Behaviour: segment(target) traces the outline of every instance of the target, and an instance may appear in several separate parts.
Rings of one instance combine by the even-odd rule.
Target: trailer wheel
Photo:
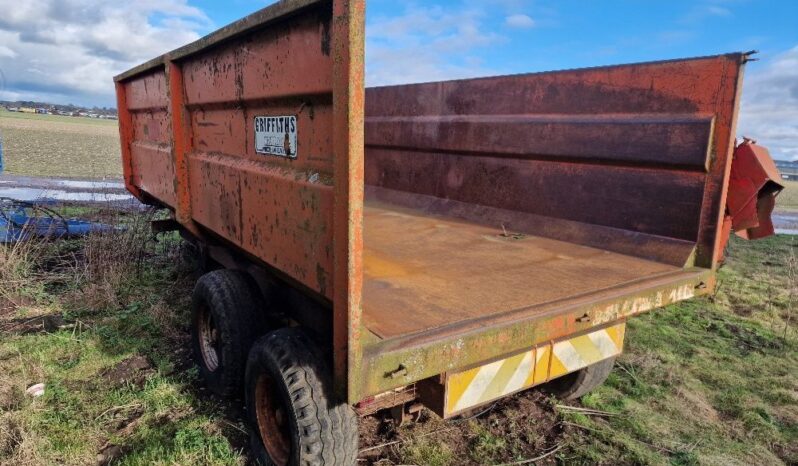
[[[358,441],[357,418],[351,407],[343,403],[336,403],[331,390],[331,376],[323,355],[304,332],[297,328],[283,328],[275,331],[259,339],[251,349],[247,363],[245,388],[248,417],[252,429],[251,436],[252,451],[258,464],[265,466],[310,465],[352,465],[356,462]]]
[[[239,394],[243,383],[247,355],[252,343],[262,334],[263,320],[257,304],[257,293],[249,278],[244,272],[220,269],[210,272],[202,276],[196,284],[192,298],[193,329],[192,338],[194,357],[200,372],[209,389],[220,396],[227,397]]]
[[[616,358],[612,357],[593,364],[575,372],[566,375],[553,380],[545,385],[545,389],[563,400],[574,400],[583,396],[605,382],[611,372],[615,362]]]

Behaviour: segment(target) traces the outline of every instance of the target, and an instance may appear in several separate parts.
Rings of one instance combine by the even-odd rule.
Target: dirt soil
[[[155,372],[152,365],[146,357],[138,355],[124,360],[114,367],[102,373],[103,379],[112,386],[117,387],[129,384],[139,387],[143,385],[146,381],[147,377]]]
[[[41,115],[31,115],[5,112],[0,110],[0,130],[3,134],[6,170],[10,174],[22,175],[102,178],[109,176],[121,176],[122,172],[118,126],[115,121]]]
[[[481,442],[486,438],[503,440],[503,447],[490,454],[491,462],[500,461],[507,463],[538,457],[558,446],[568,427],[559,422],[552,403],[541,390],[531,390],[483,407],[447,422],[425,409],[419,420],[406,426],[396,427],[394,422],[386,412],[360,419],[360,449],[359,464],[377,465],[400,464],[408,459],[399,453],[410,444],[422,441],[446,445],[459,457],[456,464],[469,465],[483,464],[479,458],[460,456],[467,452],[479,451]],[[555,456],[551,455],[533,464],[556,464]]]
[[[34,317],[3,319],[0,322],[0,334],[20,334],[24,335],[44,332],[47,333],[56,331],[66,324],[60,315],[40,315]]]

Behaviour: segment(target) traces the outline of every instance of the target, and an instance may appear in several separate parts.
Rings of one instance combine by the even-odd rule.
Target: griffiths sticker
[[[257,116],[254,121],[255,129],[255,144],[257,153],[285,157],[293,159],[297,158],[297,116]]]

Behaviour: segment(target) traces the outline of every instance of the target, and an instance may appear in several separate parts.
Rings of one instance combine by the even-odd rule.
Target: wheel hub
[[[210,312],[206,309],[202,309],[200,313],[198,325],[200,343],[199,341],[200,350],[204,364],[209,371],[213,372],[217,370],[219,366],[220,340],[218,329],[216,328],[214,320]]]
[[[273,462],[279,466],[287,466],[291,450],[291,442],[289,432],[289,426],[286,409],[282,404],[273,381],[268,376],[262,375],[257,380],[255,391],[255,405],[258,428],[262,442]]]

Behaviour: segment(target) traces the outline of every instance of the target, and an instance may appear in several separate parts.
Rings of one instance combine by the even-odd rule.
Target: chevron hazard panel
[[[524,389],[537,385],[578,370],[605,359],[619,355],[622,351],[625,328],[625,323],[621,323],[575,337],[538,346],[527,351],[477,367],[460,372],[446,374],[445,417],[451,416],[468,409]]]

